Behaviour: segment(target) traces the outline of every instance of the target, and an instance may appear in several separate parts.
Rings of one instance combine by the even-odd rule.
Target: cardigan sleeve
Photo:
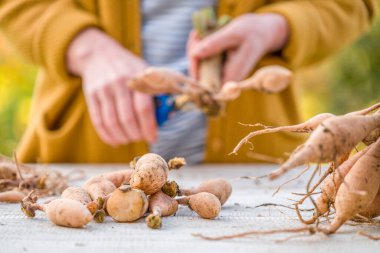
[[[277,13],[283,15],[288,22],[290,30],[289,40],[284,48],[280,53],[283,58],[291,68],[296,68],[309,65],[321,60],[334,53],[339,49],[353,41],[368,28],[375,15],[376,5],[375,0],[294,0],[290,1],[273,1],[274,3],[258,8],[257,13]]]
[[[99,22],[96,16],[84,10],[74,0],[57,0],[53,1],[45,0],[2,0],[0,3],[0,31],[6,36],[19,51],[33,62],[43,67],[52,77],[66,79],[71,77],[66,68],[66,52],[69,45],[73,38],[83,29],[94,26],[99,28]]]

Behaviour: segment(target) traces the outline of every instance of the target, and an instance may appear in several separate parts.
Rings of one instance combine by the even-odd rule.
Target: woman
[[[41,67],[32,104],[31,119],[18,151],[20,159],[25,162],[127,162],[133,157],[149,151],[147,143],[151,143],[150,149],[166,156],[183,155],[193,162],[252,162],[243,149],[240,156],[226,156],[249,129],[239,126],[237,122],[255,123],[259,122],[269,125],[285,125],[298,123],[300,119],[296,87],[291,86],[280,94],[268,95],[250,91],[243,93],[239,99],[228,104],[225,114],[217,118],[207,119],[199,112],[174,112],[162,126],[158,127],[156,121],[153,100],[150,96],[129,90],[125,83],[150,65],[173,67],[177,70],[187,73],[185,42],[191,28],[191,13],[207,5],[215,5],[219,15],[226,14],[235,18],[227,26],[203,41],[194,43],[194,36],[190,36],[189,49],[190,61],[194,75],[198,60],[227,50],[227,57],[224,67],[224,80],[241,80],[258,66],[273,64],[282,64],[294,70],[321,60],[352,41],[367,29],[374,14],[374,0],[289,1],[249,0],[192,1],[110,0],[61,0],[53,1],[12,0],[0,2],[0,29],[19,50]],[[300,137],[289,134],[258,137],[254,146],[257,152],[273,156],[282,156],[284,152],[292,150],[300,141]]]

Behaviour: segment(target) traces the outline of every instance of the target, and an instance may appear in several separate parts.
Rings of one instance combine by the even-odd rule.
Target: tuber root
[[[119,222],[129,222],[134,221],[140,218],[144,215],[148,208],[148,201],[146,196],[142,190],[136,189],[132,189],[129,185],[124,185],[114,190],[108,199],[106,203],[106,208],[109,215],[115,220]]]
[[[255,136],[265,134],[281,132],[296,132],[309,133],[315,130],[323,121],[336,115],[329,113],[322,113],[317,115],[302,123],[295,125],[287,126],[273,127],[269,127],[265,126],[265,129],[257,130],[259,131],[254,131],[250,133],[240,141],[231,153],[236,154],[243,144],[247,143],[249,140]]]
[[[369,148],[367,147],[360,151],[348,159],[335,169],[323,182],[321,189],[321,194],[316,200],[316,206],[318,210],[316,210],[314,215],[318,214],[322,215],[329,211],[330,205],[334,203],[335,198],[337,191],[342,183],[345,177],[356,162],[367,152]]]
[[[178,204],[187,206],[192,210],[196,212],[200,217],[207,219],[215,219],[219,214],[221,210],[221,203],[218,198],[214,195],[210,193],[206,192],[202,192],[196,194],[184,197],[177,199]]]
[[[49,220],[55,224],[61,226],[76,228],[80,228],[83,227],[90,222],[93,218],[91,214],[87,208],[81,203],[77,201],[70,199],[56,199],[46,204],[37,204],[37,196],[33,195],[33,190],[28,196],[24,198],[21,204],[22,211],[29,217],[35,217],[35,211],[38,210],[45,212]]]
[[[156,229],[160,228],[162,225],[162,219],[161,217],[173,215],[178,209],[178,205],[177,201],[170,197],[166,194],[161,191],[159,191],[149,197],[149,210],[151,213],[146,219],[147,226],[151,228]]]
[[[326,230],[326,233],[334,233],[343,223],[352,218],[357,214],[366,210],[374,200],[379,190],[380,186],[380,139],[370,146],[369,150],[356,162],[349,172],[344,178],[344,183],[340,186],[336,195],[334,206],[335,206],[336,214],[333,221]]]
[[[220,178],[218,179],[213,179],[203,182],[197,187],[193,189],[180,189],[179,191],[179,195],[182,195],[187,196],[192,195],[203,192],[207,192],[212,194],[216,196],[219,200],[222,206],[227,201],[230,196],[232,192],[232,187],[230,183],[224,179]]]

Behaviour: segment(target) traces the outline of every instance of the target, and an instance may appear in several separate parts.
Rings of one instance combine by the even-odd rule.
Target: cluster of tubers
[[[32,190],[21,202],[21,210],[29,217],[34,217],[36,211],[45,211],[47,218],[56,225],[77,228],[83,227],[93,220],[98,223],[103,222],[107,215],[117,222],[134,222],[147,214],[146,223],[148,227],[155,229],[162,227],[162,217],[173,215],[177,212],[179,204],[187,206],[201,217],[207,219],[214,219],[219,215],[222,205],[226,202],[232,191],[231,185],[225,179],[215,179],[204,182],[195,189],[182,189],[173,181],[168,181],[169,171],[173,169],[178,169],[186,164],[185,159],[176,157],[166,162],[160,155],[149,153],[133,160],[131,164],[132,169],[121,170],[97,175],[86,181],[82,187],[69,187],[64,190],[59,198],[43,204],[37,203],[38,198],[36,193]]]
[[[271,179],[276,179],[288,171],[305,164],[314,163],[318,164],[310,178],[304,196],[294,205],[298,216],[304,224],[319,224],[320,218],[333,215],[333,221],[328,225],[317,230],[327,234],[335,233],[345,222],[351,219],[363,219],[368,222],[375,217],[380,216],[380,112],[380,102],[366,109],[349,113],[341,116],[325,113],[317,115],[305,122],[295,126],[269,127],[258,124],[255,126],[263,126],[264,129],[253,131],[238,144],[232,153],[236,153],[243,144],[248,142],[253,137],[258,135],[285,131],[310,133],[309,137],[305,143],[298,147],[280,167],[267,176]],[[309,198],[314,205],[314,214],[310,220],[304,220],[300,214],[298,207],[302,203]],[[320,168],[320,163],[330,163],[328,168],[311,188],[309,187],[316,173]],[[315,202],[312,196],[317,195],[316,189],[321,185],[321,192]],[[359,151],[355,148],[362,143],[367,146]]]
[[[0,202],[19,203],[32,189],[41,196],[59,195],[67,186],[67,177],[57,171],[51,170],[40,170],[32,168],[23,164],[19,164],[17,161],[16,155],[14,155],[15,161],[5,156],[0,155]]]

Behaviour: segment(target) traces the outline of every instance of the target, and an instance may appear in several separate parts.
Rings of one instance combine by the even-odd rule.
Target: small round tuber
[[[218,198],[214,195],[210,193],[206,192],[201,192],[196,194],[184,197],[177,199],[178,204],[183,205],[187,205],[191,209],[197,213],[200,217],[207,219],[215,219],[219,214],[221,210],[221,203]]]
[[[151,152],[140,157],[137,161],[135,165],[133,173],[131,177],[130,184],[132,188],[139,189],[143,191],[148,195],[153,194],[161,190],[161,189],[167,181],[168,175],[170,169],[177,169],[186,164],[185,160],[182,158],[175,158],[171,159],[168,163],[160,156]]]
[[[146,196],[144,192],[138,189],[132,189],[129,185],[124,185],[112,192],[106,203],[106,208],[109,215],[115,220],[119,222],[129,222],[134,221],[140,218],[144,215],[148,208],[148,201]]]

